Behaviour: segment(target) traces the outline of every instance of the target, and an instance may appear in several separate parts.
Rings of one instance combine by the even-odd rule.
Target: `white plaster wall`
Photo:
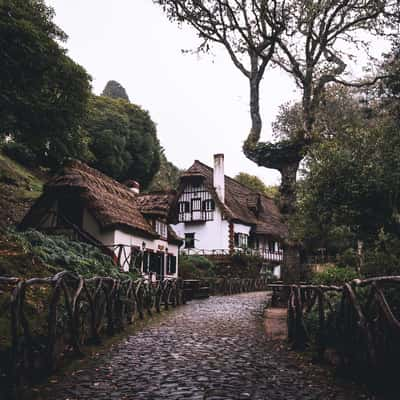
[[[213,220],[202,223],[192,223],[188,222],[175,224],[174,228],[178,236],[185,238],[185,233],[195,233],[195,248],[202,250],[220,250],[222,249],[229,250],[229,222],[223,219],[220,210],[216,207]]]
[[[107,246],[112,246],[115,242],[114,231],[102,232],[98,223],[95,219],[90,213],[87,209],[84,209],[83,216],[83,223],[82,225],[83,229],[102,243]]]
[[[250,234],[251,227],[247,225],[236,223],[234,223],[234,233],[240,233],[248,235]]]

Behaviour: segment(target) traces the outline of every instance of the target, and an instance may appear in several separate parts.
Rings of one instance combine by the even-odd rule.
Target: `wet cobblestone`
[[[333,381],[328,373],[319,367],[309,367],[297,362],[297,358],[285,349],[267,341],[263,330],[262,315],[266,294],[258,292],[224,297],[214,297],[204,301],[193,302],[164,315],[158,320],[123,341],[85,368],[63,378],[41,390],[46,399],[70,400],[105,399],[150,400],[167,399],[218,400],[263,399],[267,400],[324,399],[350,400],[371,398],[356,386]]]

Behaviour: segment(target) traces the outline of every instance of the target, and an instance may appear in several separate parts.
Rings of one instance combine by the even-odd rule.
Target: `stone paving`
[[[138,332],[128,337],[110,350],[75,373],[67,375],[41,389],[40,398],[63,400],[126,399],[132,400],[185,399],[201,400],[246,399],[285,400],[338,399],[373,399],[360,388],[350,383],[335,382],[328,370],[298,362],[299,357],[275,342],[267,341],[263,327],[262,315],[266,294],[259,292],[223,297],[213,297],[207,300],[192,302],[164,315]]]

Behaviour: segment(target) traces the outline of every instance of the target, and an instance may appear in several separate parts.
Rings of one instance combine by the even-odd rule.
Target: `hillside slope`
[[[0,151],[0,230],[14,226],[19,223],[32,204],[35,199],[40,196],[45,178],[44,174],[35,173],[23,167],[19,164],[12,160]]]

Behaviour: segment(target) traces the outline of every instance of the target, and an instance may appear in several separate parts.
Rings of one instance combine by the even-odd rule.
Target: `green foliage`
[[[215,277],[215,266],[210,260],[205,257],[201,256],[190,256],[182,255],[179,259],[179,274],[181,278],[186,279],[200,279],[204,278]]]
[[[318,285],[335,285],[340,286],[347,282],[348,282],[359,277],[358,273],[353,268],[341,267],[332,266],[327,267],[323,272],[314,273],[311,279],[312,283]]]
[[[8,156],[22,165],[26,167],[32,168],[36,166],[36,156],[29,147],[25,144],[20,143],[11,141],[5,144],[3,148],[4,153]]]
[[[365,253],[365,261],[362,267],[363,275],[370,277],[386,275],[400,275],[400,238],[396,235],[391,234],[381,230],[379,233],[378,237]]]
[[[37,258],[43,263],[57,270],[68,270],[76,273],[84,277],[101,276],[108,276],[118,278],[136,277],[134,275],[121,272],[109,256],[101,252],[98,248],[88,244],[71,240],[62,236],[47,235],[34,230],[30,230],[20,233],[14,232],[10,236],[30,253]]]
[[[125,89],[122,85],[115,81],[111,80],[106,85],[102,93],[102,96],[104,96],[116,99],[121,99],[125,100],[129,102],[129,98]]]
[[[232,255],[231,260],[231,265],[227,268],[222,266],[218,272],[219,276],[228,276],[248,278],[258,278],[260,275],[260,269],[263,261],[260,257],[249,254],[246,254],[242,252],[237,252]]]
[[[0,4],[0,65],[1,86],[0,107],[0,135],[11,135],[14,140],[29,147],[36,157],[36,163],[56,169],[67,156],[81,158],[85,153],[85,140],[79,127],[85,115],[90,89],[90,78],[84,69],[72,61],[57,41],[66,41],[66,36],[53,22],[53,10],[45,5],[43,0],[2,0]]]
[[[148,186],[148,191],[163,191],[176,190],[178,187],[179,179],[181,172],[172,162],[168,161],[163,151],[161,151],[160,158],[160,169],[154,177],[149,187]]]
[[[278,188],[275,186],[268,186],[264,184],[262,180],[258,177],[244,172],[240,172],[233,178],[242,184],[255,191],[263,194],[269,197],[277,198],[278,194]]]
[[[160,145],[156,133],[156,128],[148,113],[139,107],[124,100],[100,96],[92,96],[89,103],[89,115],[83,127],[90,139],[90,150],[95,158],[90,164],[108,175],[120,181],[131,179],[137,180],[144,188],[148,186],[152,179],[159,169],[160,165]]]

